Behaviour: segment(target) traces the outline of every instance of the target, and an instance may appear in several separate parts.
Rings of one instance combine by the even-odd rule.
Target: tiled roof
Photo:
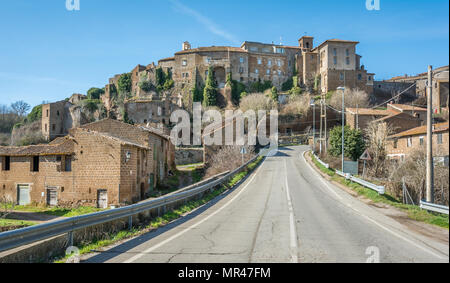
[[[169,58],[164,58],[159,60],[159,62],[170,61],[176,60],[175,59],[175,57],[167,57]]]
[[[74,153],[74,145],[73,141],[69,138],[62,138],[58,139],[57,143],[52,142],[51,144],[45,144],[26,146],[14,146],[0,147],[0,155],[5,156],[26,156],[49,155],[69,155]]]
[[[402,104],[389,104],[395,108],[402,109],[400,110],[407,111],[427,111],[427,109],[415,106]]]
[[[394,138],[398,138],[408,136],[422,135],[427,133],[427,125],[411,129],[400,133],[389,137],[390,139]],[[449,122],[444,122],[446,123],[442,123],[433,125],[433,133],[443,132],[449,130]]]
[[[347,111],[353,114],[364,115],[383,116],[387,116],[392,114],[392,112],[387,110],[383,110],[364,108],[358,108],[360,109],[354,108],[347,108]]]
[[[241,48],[237,47],[217,46],[212,46],[210,47],[202,47],[186,50],[175,53],[175,55],[179,55],[192,53],[201,52],[228,52],[228,51],[232,52],[236,52],[247,53],[247,51]]]

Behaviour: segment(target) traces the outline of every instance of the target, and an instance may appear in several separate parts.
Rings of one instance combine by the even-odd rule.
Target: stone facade
[[[56,139],[48,145],[42,145],[23,147],[0,147],[0,160],[1,164],[0,179],[0,196],[5,196],[16,203],[25,204],[30,203],[67,206],[76,206],[81,205],[105,207],[130,204],[145,199],[148,193],[153,190],[158,182],[165,178],[174,167],[174,148],[168,137],[156,133],[150,129],[125,124],[114,120],[108,119],[70,130],[70,134]]]
[[[422,126],[399,133],[388,138],[388,142],[386,148],[387,155],[391,159],[403,161],[415,150],[421,150],[426,151],[427,137],[427,126]],[[433,127],[433,157],[443,157],[447,159],[447,165],[448,167],[449,145],[449,124],[447,121],[446,123],[436,124]]]
[[[408,105],[396,104],[388,104],[386,109],[383,109],[351,108],[346,108],[346,124],[350,126],[351,129],[359,128],[360,129],[366,129],[371,122],[383,122],[387,123],[393,127],[396,134],[425,124],[426,122],[426,115],[427,109]]]

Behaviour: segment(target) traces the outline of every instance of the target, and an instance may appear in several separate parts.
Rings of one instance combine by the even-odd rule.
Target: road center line
[[[298,257],[297,252],[298,254],[297,236],[293,210],[292,200],[291,200],[288,182],[287,169],[287,162],[285,158],[284,162],[285,168],[285,178],[286,192],[288,204],[290,223],[290,243],[291,259],[292,263],[298,263]]]
[[[222,211],[227,207],[235,200],[245,191],[249,184],[251,184],[255,178],[258,174],[261,168],[264,164],[264,160],[263,162],[254,174],[250,180],[237,194],[224,205],[208,216],[195,224],[179,232],[165,240],[140,253],[123,262],[126,263],[132,263],[136,261],[145,255],[150,253],[164,245],[172,241],[205,222],[217,214]]]

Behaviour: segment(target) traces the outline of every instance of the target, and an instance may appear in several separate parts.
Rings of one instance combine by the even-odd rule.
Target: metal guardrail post
[[[71,232],[68,232],[67,237],[68,235],[68,247],[72,247],[74,243],[73,236],[73,231],[69,231]]]
[[[133,216],[129,216],[128,221],[128,229],[131,230],[132,230],[133,226]]]

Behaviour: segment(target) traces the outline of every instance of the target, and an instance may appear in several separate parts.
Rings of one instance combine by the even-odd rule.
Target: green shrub
[[[213,70],[214,69],[210,66],[208,70],[208,76],[206,82],[206,83],[203,94],[204,98],[203,97],[203,102],[206,107],[212,106],[216,106],[217,104],[217,87],[215,81]]]
[[[42,117],[42,105],[37,105],[39,106],[35,106],[30,113],[29,115],[28,113],[27,120],[30,122],[34,122],[41,119]]]
[[[100,99],[101,95],[103,95],[105,93],[104,89],[97,88],[93,87],[94,88],[90,88],[87,93],[87,98],[90,99]]]
[[[131,92],[132,84],[131,75],[130,73],[126,73],[121,75],[118,81],[118,86],[119,92],[123,93],[127,92]]]
[[[155,88],[151,82],[147,81],[143,81],[139,83],[139,85],[140,89],[141,89],[146,92],[149,92],[155,89]]]
[[[350,158],[355,161],[361,156],[365,149],[365,142],[363,138],[362,132],[360,130],[352,129],[348,126],[344,126],[344,143],[345,157]],[[329,151],[332,156],[338,156],[342,154],[342,126],[335,126],[330,132],[330,147]]]

